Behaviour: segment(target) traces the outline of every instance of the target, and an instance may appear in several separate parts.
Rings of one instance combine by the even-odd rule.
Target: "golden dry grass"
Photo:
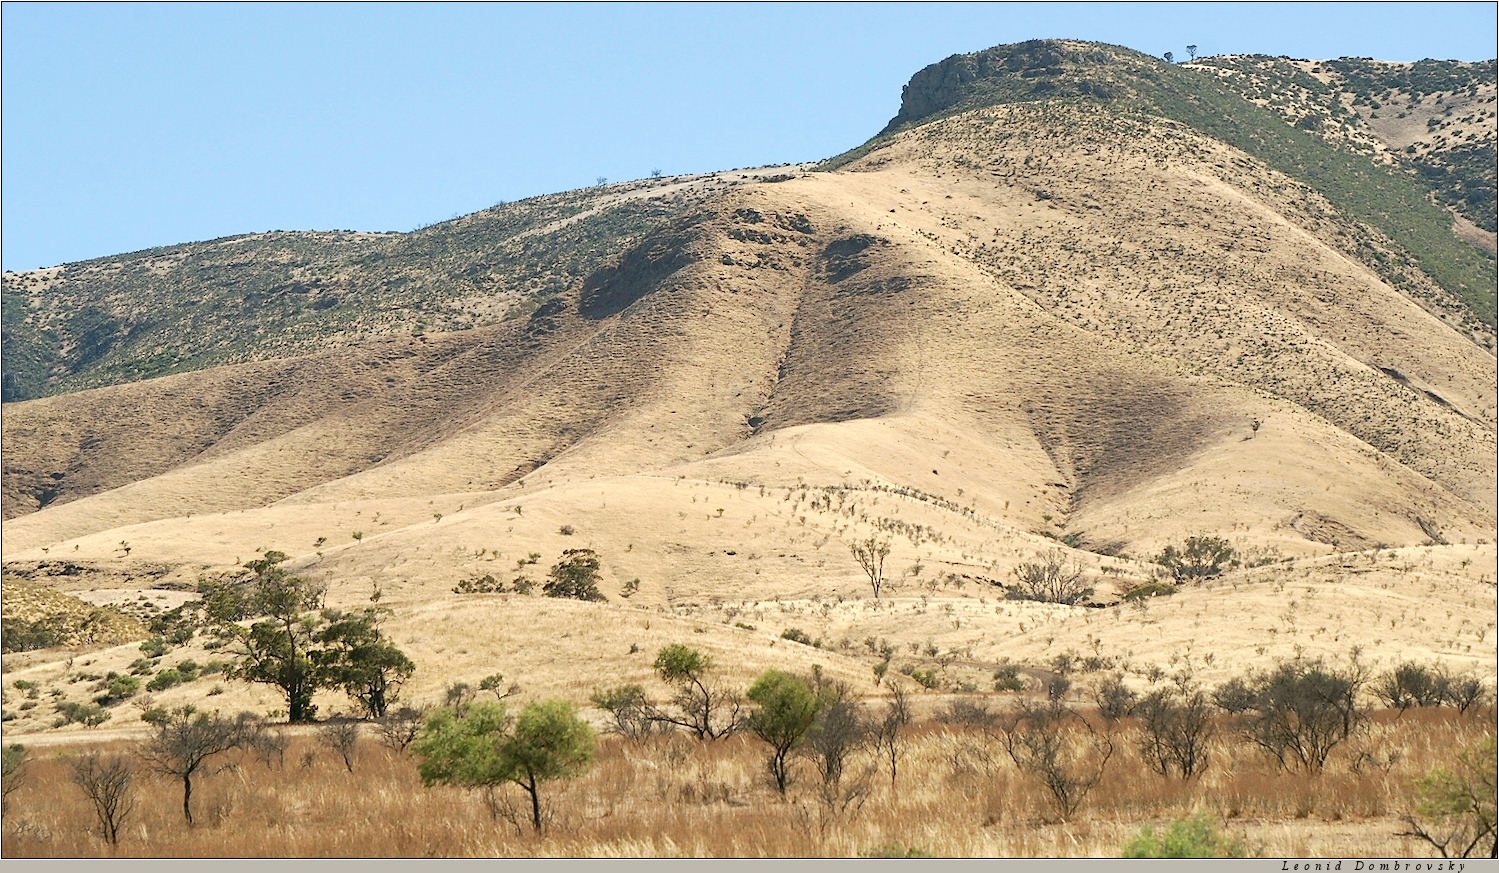
[[[26,785],[12,796],[2,835],[6,857],[113,856],[215,857],[764,856],[853,856],[897,844],[944,856],[1113,856],[1142,827],[1205,810],[1253,850],[1270,857],[1420,857],[1422,847],[1395,835],[1412,803],[1412,781],[1491,730],[1492,713],[1461,718],[1450,711],[1412,711],[1397,719],[1383,713],[1334,753],[1325,772],[1312,776],[1278,770],[1261,754],[1220,733],[1208,772],[1191,784],[1147,772],[1133,747],[1134,727],[1119,729],[1116,752],[1102,781],[1070,821],[1060,821],[1035,779],[1018,772],[994,737],[974,728],[926,722],[913,727],[895,792],[884,769],[870,775],[871,794],[860,808],[834,815],[817,798],[809,763],[796,764],[797,783],[785,800],[777,797],[764,769],[764,745],[747,735],[708,745],[678,735],[636,744],[608,737],[592,770],[572,782],[545,786],[551,826],[540,839],[531,833],[519,790],[504,788],[495,797],[520,809],[520,827],[490,814],[478,791],[447,787],[422,788],[412,759],[364,739],[351,775],[334,753],[305,734],[293,737],[282,766],[238,758],[233,768],[202,780],[195,794],[200,827],[189,829],[181,823],[179,787],[166,779],[145,780],[118,849],[109,848],[93,833],[91,813],[68,778],[67,758],[85,751],[83,744],[36,749]],[[876,763],[862,752],[849,768],[851,782]],[[103,747],[126,752],[128,746],[115,741]]]

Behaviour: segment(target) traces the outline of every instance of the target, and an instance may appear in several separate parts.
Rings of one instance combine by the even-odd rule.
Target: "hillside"
[[[767,666],[825,670],[865,688],[888,643],[897,670],[940,669],[942,688],[985,687],[1005,662],[1043,671],[1059,657],[1094,660],[1077,691],[1116,671],[1142,684],[1184,656],[1211,683],[1298,652],[1342,658],[1355,644],[1376,670],[1413,658],[1493,679],[1496,450],[1493,259],[1453,233],[1452,215],[1403,167],[1301,129],[1222,83],[1229,72],[1174,66],[1116,47],[1042,41],[947,60],[915,75],[889,128],[831,163],[636,183],[508,205],[406,235],[280,234],[193,244],[7,278],[6,316],[37,336],[3,416],[5,570],[93,603],[137,602],[280,549],[294,571],[327,581],[330,606],[389,605],[391,634],[418,664],[415,697],[501,670],[533,693],[580,699],[606,680],[648,681],[655,647],[685,640],[709,648],[738,683]],[[566,548],[594,548],[603,563],[603,604],[454,591],[464,579],[543,572]],[[1162,576],[1152,556],[1199,533],[1229,539],[1240,563],[1220,578],[1148,604],[1121,596]],[[1013,569],[1054,548],[1082,565],[1092,606],[1005,600]],[[888,539],[890,587],[877,599],[848,545],[869,535]],[[25,676],[62,676],[67,653],[28,653]],[[97,650],[98,670],[123,668],[139,655],[122,646]],[[269,697],[231,682],[222,701],[264,708]],[[101,333],[68,318],[91,305],[113,312]],[[215,684],[206,678],[172,690],[183,701]],[[796,628],[821,647],[781,637]]]

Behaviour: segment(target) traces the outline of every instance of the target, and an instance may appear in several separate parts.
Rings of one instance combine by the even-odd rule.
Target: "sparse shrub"
[[[1141,724],[1140,752],[1147,765],[1159,775],[1170,775],[1174,772],[1185,780],[1201,774],[1208,764],[1210,741],[1215,731],[1210,704],[1205,694],[1199,691],[1178,694],[1166,691],[1155,691],[1135,705],[1134,712]]]
[[[1127,687],[1118,677],[1111,677],[1103,682],[1095,692],[1095,699],[1100,715],[1108,725],[1112,725],[1131,714],[1134,710],[1139,696]]]
[[[656,716],[662,721],[688,729],[700,739],[719,739],[730,735],[743,727],[741,712],[742,702],[736,693],[708,685],[707,676],[713,665],[711,658],[683,644],[671,644],[660,650],[653,666],[661,680],[678,688],[673,700],[680,714],[659,710]]]
[[[318,728],[318,740],[339,754],[345,765],[348,772],[354,772],[353,764],[360,732],[360,724],[352,721],[330,721]]]
[[[1225,566],[1234,560],[1234,551],[1226,539],[1208,536],[1188,537],[1181,551],[1170,545],[1154,560],[1169,571],[1174,581],[1178,584],[1205,579],[1220,574]]]
[[[1470,676],[1452,678],[1446,683],[1443,696],[1444,702],[1465,714],[1476,705],[1487,698],[1487,690],[1480,679]]]
[[[1232,689],[1226,696],[1222,687],[1214,699],[1232,698],[1234,705],[1243,707],[1237,717],[1237,728],[1246,739],[1273,755],[1282,767],[1321,771],[1332,748],[1348,738],[1363,716],[1355,702],[1362,683],[1357,673],[1341,673],[1323,666],[1320,661],[1298,659],[1280,664],[1268,674],[1256,677],[1239,689]]]
[[[806,645],[811,646],[813,642],[811,638],[804,632],[797,628],[787,628],[781,633],[780,638]]]
[[[73,782],[81,789],[92,805],[102,837],[112,845],[118,845],[120,829],[135,806],[133,787],[135,770],[127,757],[114,755],[105,757],[97,753],[89,753],[74,760],[71,770]]]
[[[1044,555],[1041,561],[1022,563],[1014,569],[1015,584],[1006,586],[1009,596],[1016,599],[1075,605],[1093,594],[1093,589],[1084,582],[1082,565],[1075,561],[1068,563],[1061,549],[1053,549]]]
[[[1449,678],[1439,669],[1408,662],[1400,665],[1374,683],[1372,690],[1382,703],[1402,712],[1412,707],[1426,707],[1439,705],[1446,700]]]
[[[611,720],[610,731],[632,740],[642,740],[658,732],[662,724],[659,715],[649,702],[642,687],[633,683],[596,691],[589,698],[595,706],[609,714]]]
[[[1098,734],[1084,718],[1056,699],[1040,705],[1022,704],[1010,715],[1002,733],[1005,749],[1018,768],[1038,780],[1044,786],[1062,819],[1070,818],[1091,790],[1097,785],[1114,750],[1112,741],[1106,736]]]
[[[154,659],[162,657],[170,650],[170,646],[165,639],[158,637],[146,641],[140,644],[140,650],[146,657]]]
[[[929,669],[913,669],[910,674],[910,677],[927,689],[932,689],[939,688],[942,683],[940,678],[935,670]]]
[[[590,549],[570,549],[564,551],[561,560],[549,571],[549,580],[543,587],[543,593],[552,597],[566,597],[589,601],[602,601],[606,598],[597,590],[600,579],[600,563],[596,554]]]
[[[1132,859],[1155,858],[1244,858],[1247,854],[1243,844],[1219,833],[1213,822],[1204,813],[1190,818],[1172,821],[1164,831],[1157,833],[1151,825],[1147,825],[1120,851],[1123,857]]]
[[[420,707],[404,706],[375,720],[375,731],[382,744],[393,751],[402,752],[416,739],[420,732],[422,723],[427,714],[428,707],[424,705]]]

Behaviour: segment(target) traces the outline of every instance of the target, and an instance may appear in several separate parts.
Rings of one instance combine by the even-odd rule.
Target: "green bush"
[[[181,672],[176,668],[169,668],[162,671],[152,678],[146,687],[148,691],[162,691],[190,681],[188,676]]]
[[[1132,859],[1151,858],[1242,858],[1248,855],[1242,844],[1219,833],[1214,824],[1205,814],[1199,814],[1186,819],[1172,821],[1164,831],[1157,834],[1152,826],[1146,825],[1122,850],[1123,857]]]
[[[813,643],[812,639],[804,632],[797,628],[787,628],[780,634],[781,638],[809,646]]]

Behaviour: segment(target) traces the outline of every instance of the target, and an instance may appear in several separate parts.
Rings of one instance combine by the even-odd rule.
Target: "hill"
[[[1117,670],[1143,685],[1185,656],[1212,683],[1298,652],[1342,657],[1355,644],[1378,670],[1412,658],[1494,676],[1495,384],[1492,265],[1412,172],[1293,124],[1226,85],[1232,71],[1168,64],[1115,47],[1044,41],[949,59],[914,76],[896,120],[874,140],[828,164],[644,182],[501,207],[407,235],[269,235],[176,247],[5,280],[30,331],[54,330],[19,390],[42,395],[4,406],[4,546],[6,571],[102,604],[182,588],[277,549],[297,572],[328,581],[330,606],[389,605],[392,634],[420,666],[411,693],[430,699],[448,683],[503,671],[534,693],[581,697],[616,677],[648,682],[653,647],[685,639],[711,649],[738,682],[771,665],[824,669],[861,685],[889,657],[897,671],[934,670],[941,688],[984,687],[1005,662],[1042,670],[1092,657],[1087,684]],[[555,602],[534,595],[461,593],[463,579],[543,572],[566,548],[600,554],[606,603]],[[1240,564],[1214,582],[1137,606],[1122,595],[1163,576],[1151,557],[1200,533],[1229,539]],[[1055,549],[1084,569],[1092,606],[1006,600],[1012,570]],[[94,302],[144,314],[148,275],[172,277],[151,327],[107,329],[88,363],[65,316]],[[849,545],[871,536],[889,541],[889,587],[876,598]],[[32,654],[30,670],[52,676],[66,656]],[[119,647],[97,652],[101,668],[136,657]]]

